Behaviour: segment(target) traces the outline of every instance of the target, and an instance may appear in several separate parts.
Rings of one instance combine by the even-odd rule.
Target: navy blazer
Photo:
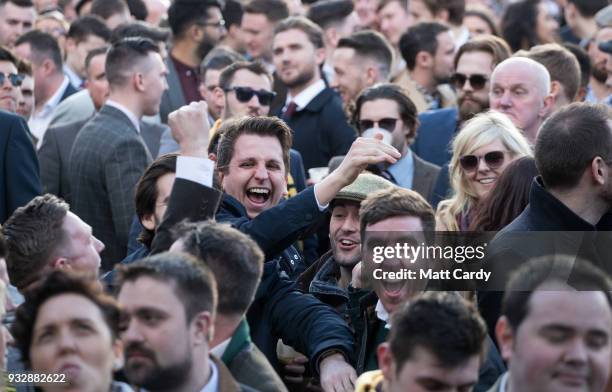
[[[40,182],[38,161],[30,138],[27,123],[19,116],[0,110],[0,223],[4,222],[13,212],[17,208],[26,204],[33,198],[41,194],[42,190]]]
[[[451,143],[456,131],[458,113],[456,108],[447,108],[443,109],[427,111],[419,114],[419,125],[416,138],[410,148],[421,158],[426,161],[439,166],[443,166],[450,161],[452,156]]]
[[[293,143],[292,147],[302,155],[305,170],[315,167],[327,167],[329,161],[333,156],[343,155],[347,153],[356,137],[356,132],[348,123],[343,108],[341,98],[332,88],[326,88],[307,105],[301,110],[294,113],[286,122],[293,131]],[[276,115],[281,117],[282,113],[277,111]]]

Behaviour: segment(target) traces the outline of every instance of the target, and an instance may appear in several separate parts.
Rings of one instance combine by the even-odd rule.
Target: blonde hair
[[[449,175],[453,196],[439,203],[436,215],[437,220],[450,231],[459,231],[460,227],[457,219],[460,214],[466,214],[478,201],[478,197],[470,185],[460,166],[459,161],[462,156],[470,154],[482,147],[499,140],[509,152],[513,159],[533,155],[531,146],[523,134],[518,130],[507,116],[501,113],[493,111],[489,111],[477,115],[465,123],[461,130],[455,137],[452,143],[453,155],[449,164]]]

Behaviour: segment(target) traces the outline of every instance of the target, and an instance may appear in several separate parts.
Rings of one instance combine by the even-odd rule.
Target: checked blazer
[[[105,249],[101,254],[103,271],[107,271],[126,256],[129,229],[135,212],[134,201],[135,185],[146,168],[153,160],[142,138],[129,119],[124,113],[113,107],[104,105],[96,116],[86,124],[78,134],[71,151],[69,172],[72,196],[72,211],[92,227],[93,234],[105,244]]]

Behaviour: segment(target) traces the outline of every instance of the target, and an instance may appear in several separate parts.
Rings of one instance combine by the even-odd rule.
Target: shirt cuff
[[[213,182],[214,162],[207,158],[203,158],[182,156],[178,156],[176,166],[176,178],[180,178],[188,180],[210,187],[212,187]]]
[[[325,211],[329,206],[329,203],[325,204],[327,205],[322,205],[319,201],[316,196],[316,189],[318,185],[319,184],[315,184],[314,187],[314,196],[318,207],[321,212]]]

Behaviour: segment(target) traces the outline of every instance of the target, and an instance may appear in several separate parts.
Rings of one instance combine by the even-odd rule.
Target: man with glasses
[[[451,82],[457,91],[459,112],[458,126],[478,114],[489,108],[489,81],[494,68],[502,61],[510,57],[511,51],[506,42],[496,36],[482,36],[469,41],[461,46],[455,57],[455,67],[456,71],[451,78]]]
[[[23,80],[23,76],[18,74],[17,60],[13,54],[4,47],[0,46],[0,109],[15,113],[20,93],[19,89]]]
[[[367,137],[373,137],[377,134],[383,134],[383,141],[395,147],[403,156],[396,163],[379,167],[383,176],[401,187],[414,190],[426,199],[430,199],[432,191],[440,170],[438,166],[425,161],[416,155],[409,147],[415,139],[418,121],[416,106],[398,86],[391,84],[382,84],[364,90],[359,96],[356,101],[353,121],[356,125],[360,136]]]
[[[221,4],[216,0],[210,0],[199,2],[187,0],[176,0],[168,10],[168,22],[173,34],[173,44],[166,63],[169,72],[167,80],[169,88],[163,95],[160,112],[162,122],[166,123],[169,113],[185,105],[202,99],[198,87],[200,82],[198,68],[202,60],[221,40],[226,33],[221,10]]]

